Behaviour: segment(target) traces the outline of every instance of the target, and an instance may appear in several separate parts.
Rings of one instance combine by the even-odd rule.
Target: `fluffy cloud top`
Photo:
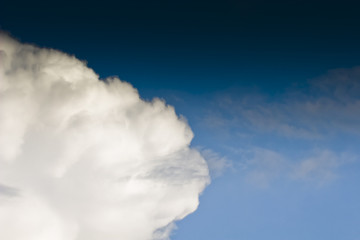
[[[6,35],[0,34],[0,227],[0,239],[25,240],[116,240],[120,239],[133,240],[144,240],[160,238],[167,238],[174,221],[182,219],[197,208],[199,195],[209,181],[208,169],[205,161],[199,152],[189,147],[193,134],[186,122],[177,116],[173,108],[158,99],[148,102],[142,100],[136,90],[131,85],[116,78],[111,78],[101,81],[97,75],[82,62],[73,57],[52,49],[44,49],[20,43]]]

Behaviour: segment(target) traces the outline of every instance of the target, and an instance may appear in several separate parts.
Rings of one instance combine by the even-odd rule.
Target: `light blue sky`
[[[173,235],[174,240],[187,239],[256,239],[357,239],[360,234],[358,226],[360,222],[360,191],[356,183],[360,182],[359,170],[360,166],[359,159],[360,121],[358,113],[360,99],[359,68],[332,70],[322,76],[315,76],[300,88],[295,84],[273,95],[264,89],[234,88],[200,95],[170,91],[157,92],[174,105],[179,113],[186,116],[195,133],[193,145],[200,148],[210,161],[210,167],[214,167],[212,184],[203,193],[198,211],[178,223],[178,228]]]

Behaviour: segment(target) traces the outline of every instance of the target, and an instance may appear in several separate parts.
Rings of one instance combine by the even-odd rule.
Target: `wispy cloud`
[[[284,157],[280,154],[274,151],[268,149],[256,148],[241,151],[239,155],[241,161],[238,162],[238,166],[241,172],[245,176],[245,180],[250,183],[263,188],[268,187],[270,183],[280,177],[282,173],[289,168],[288,163]]]
[[[273,182],[280,181],[284,181],[309,182],[318,186],[322,186],[329,183],[337,178],[339,173],[339,170],[347,164],[354,164],[356,157],[348,153],[336,153],[330,150],[316,150],[306,153],[305,156],[299,157],[295,157],[291,155],[287,155],[282,152],[277,152],[273,150],[254,147],[246,150],[237,151],[238,161],[235,166],[244,177],[247,182],[261,188],[268,188]]]
[[[205,120],[208,124],[213,126],[217,125],[230,126],[233,124],[253,129],[252,130],[266,131],[285,136],[304,138],[320,137],[338,131],[342,131],[353,134],[360,134],[360,115],[357,113],[360,108],[360,66],[359,68],[334,70],[323,76],[310,81],[304,86],[295,86],[276,96],[271,96],[260,92],[242,93],[240,96],[233,93],[237,91],[224,92],[217,95],[214,103],[216,107],[212,108]]]
[[[331,151],[327,150],[316,150],[312,155],[305,158],[298,162],[293,164],[291,174],[290,172],[290,177],[297,180],[314,181],[318,183],[318,185],[322,185],[337,178],[338,176],[337,170],[345,164],[350,164],[355,162],[356,157],[351,155],[352,154],[344,153],[337,154]]]
[[[224,174],[227,170],[232,168],[232,162],[226,157],[210,149],[203,149],[201,152],[206,161],[208,165],[211,177],[214,178],[219,177]]]
[[[225,141],[222,145],[223,153],[230,156],[239,168],[243,170],[249,181],[264,186],[280,176],[287,176],[287,180],[309,180],[321,184],[336,179],[338,169],[347,164],[354,163],[353,159],[359,159],[360,153],[356,144],[360,139],[360,67],[349,69],[335,69],[322,76],[312,79],[301,85],[295,84],[279,93],[272,95],[260,90],[252,90],[248,91],[233,89],[216,94],[204,114],[203,122],[213,133],[215,138],[220,136],[220,132],[227,134]]]

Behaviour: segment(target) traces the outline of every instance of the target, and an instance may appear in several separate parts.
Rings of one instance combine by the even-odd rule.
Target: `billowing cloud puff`
[[[197,208],[199,195],[209,182],[208,169],[205,161],[199,152],[189,147],[193,134],[185,120],[177,116],[173,108],[157,98],[149,103],[141,99],[137,91],[131,85],[116,78],[111,78],[101,81],[98,76],[82,62],[74,57],[52,49],[44,49],[20,43],[3,34],[0,37],[0,211],[0,239],[23,240],[144,240],[162,238],[167,238],[174,221],[182,219]]]

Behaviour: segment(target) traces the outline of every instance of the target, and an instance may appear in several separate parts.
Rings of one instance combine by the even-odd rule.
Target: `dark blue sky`
[[[125,1],[77,2],[63,1],[55,4],[47,1],[8,1],[2,4],[0,12],[0,26],[22,41],[59,49],[83,59],[103,77],[115,75],[134,84],[139,89],[163,88],[199,92],[205,92],[236,85],[253,85],[262,86],[268,89],[277,89],[282,86],[325,73],[329,69],[354,66],[360,64],[360,32],[358,28],[360,20],[356,4],[348,1],[295,1]]]

